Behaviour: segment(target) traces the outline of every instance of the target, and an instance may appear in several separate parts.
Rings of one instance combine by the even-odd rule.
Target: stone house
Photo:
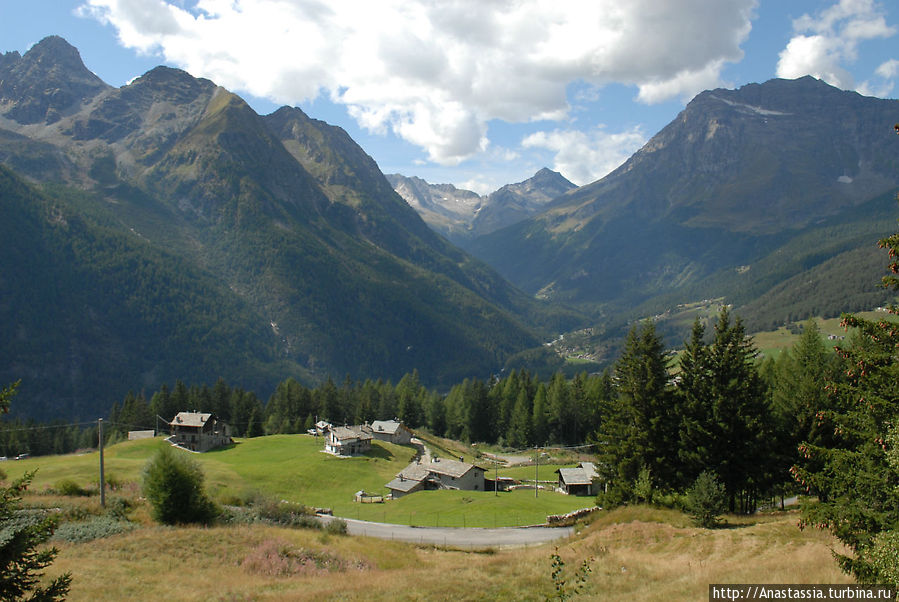
[[[360,426],[353,426],[333,427],[333,426],[326,431],[325,448],[326,452],[341,456],[352,456],[362,454],[371,450],[371,443],[373,438],[368,427]]]
[[[386,486],[392,492],[394,499],[421,490],[450,489],[480,491],[485,491],[485,469],[465,462],[435,458],[428,464],[412,463],[402,471]]]
[[[406,445],[410,444],[413,434],[411,430],[400,421],[393,420],[387,421],[373,421],[370,427],[372,436],[376,439],[386,441],[397,444]]]
[[[570,495],[579,495],[590,496],[598,493],[598,489],[594,484],[594,480],[598,475],[594,464],[590,462],[582,462],[575,468],[561,468],[555,471],[558,475],[558,485],[559,489]]]
[[[227,424],[219,420],[211,413],[187,412],[179,412],[169,424],[172,435],[167,440],[171,443],[192,451],[202,452],[233,443],[230,428]]]

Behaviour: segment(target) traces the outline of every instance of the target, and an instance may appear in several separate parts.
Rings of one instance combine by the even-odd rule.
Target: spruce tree
[[[629,333],[623,353],[615,365],[614,380],[617,395],[609,406],[597,435],[599,464],[603,466],[613,492],[610,501],[624,501],[631,497],[633,484],[643,468],[647,468],[657,483],[665,487],[672,485],[677,471],[672,461],[677,457],[677,439],[679,418],[672,408],[673,397],[664,345],[650,321],[639,326],[634,326]]]
[[[21,494],[33,479],[33,472],[25,475],[8,486],[0,486],[0,555],[0,600],[18,600],[22,599],[54,601],[64,599],[70,587],[71,575],[66,573],[40,586],[42,571],[51,564],[59,551],[55,548],[38,550],[52,535],[56,526],[56,518],[52,516],[37,518],[21,515]],[[19,385],[19,381],[0,390],[0,413],[7,413]]]
[[[769,487],[771,480],[770,467],[773,462],[769,447],[772,430],[766,386],[758,371],[755,361],[756,351],[739,318],[732,320],[726,305],[719,313],[712,344],[702,344],[702,327],[696,323],[681,364],[679,392],[685,417],[681,427],[681,455],[686,461],[685,476],[691,480],[704,470],[713,470],[726,488],[730,511],[753,512],[760,494]]]
[[[899,467],[889,462],[898,442],[889,435],[899,416],[899,360],[899,324],[886,318],[871,320],[845,313],[841,321],[846,328],[856,330],[849,344],[836,347],[846,367],[844,377],[826,383],[830,398],[817,419],[834,424],[833,441],[819,443],[808,441],[799,447],[804,461],[791,469],[797,481],[811,492],[818,492],[818,502],[804,506],[801,524],[826,528],[851,549],[853,555],[836,554],[843,570],[853,575],[861,582],[874,583],[889,577],[888,568],[878,562],[878,555],[899,525]],[[891,274],[883,278],[884,287],[899,291],[899,232],[879,241],[880,247],[888,249]],[[899,307],[892,306],[887,310],[893,314],[899,313]]]

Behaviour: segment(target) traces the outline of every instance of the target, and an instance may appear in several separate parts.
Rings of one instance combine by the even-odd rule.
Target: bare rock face
[[[8,53],[0,57],[0,113],[21,124],[54,123],[63,115],[78,109],[82,104],[110,87],[85,67],[78,51],[61,37],[51,35],[34,46],[22,57],[16,52]]]
[[[463,247],[474,237],[486,234],[518,222],[534,215],[543,209],[549,202],[576,187],[559,173],[543,168],[532,177],[522,182],[506,185],[494,192],[483,197],[472,191],[457,188],[450,184],[431,184],[420,178],[391,174],[386,176],[397,193],[408,202],[432,228]]]

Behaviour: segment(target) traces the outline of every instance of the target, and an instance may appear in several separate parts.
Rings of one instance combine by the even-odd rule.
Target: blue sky
[[[894,0],[553,0],[483,1],[355,0],[0,0],[0,52],[24,51],[47,35],[61,35],[79,49],[86,66],[108,83],[120,87],[158,64],[182,68],[198,77],[206,77],[244,97],[261,114],[286,104],[300,107],[311,116],[345,128],[384,170],[487,193],[507,183],[524,180],[546,165],[580,185],[596,180],[621,163],[674,117],[694,95],[707,88],[735,87],[776,77],[816,76],[838,87],[893,99],[899,91],[899,4]]]

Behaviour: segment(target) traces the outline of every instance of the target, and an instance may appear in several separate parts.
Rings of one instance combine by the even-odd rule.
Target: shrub
[[[75,497],[85,497],[91,493],[76,483],[76,482],[70,479],[63,479],[55,484],[54,488],[57,493],[61,495]]]
[[[85,521],[64,523],[59,526],[54,534],[54,539],[75,543],[85,542],[107,537],[132,530],[135,526],[130,522],[119,520],[109,516],[95,516]]]
[[[643,466],[640,471],[634,485],[634,495],[637,501],[642,503],[651,504],[653,501],[653,490],[650,470],[647,466]]]
[[[727,507],[727,501],[723,485],[719,482],[716,474],[711,471],[705,471],[700,474],[686,493],[684,504],[686,512],[691,516],[696,524],[704,528],[712,528],[717,524],[720,515],[724,513]]]
[[[326,532],[330,534],[336,534],[343,535],[347,534],[347,522],[339,518],[335,518],[330,520],[327,524],[325,528]]]
[[[151,504],[154,519],[165,524],[183,524],[196,523],[207,524],[213,520],[219,511],[207,496],[203,487],[204,476],[198,464],[184,455],[175,453],[169,448],[163,447],[148,462],[144,468],[142,478],[142,486],[144,495]]]

